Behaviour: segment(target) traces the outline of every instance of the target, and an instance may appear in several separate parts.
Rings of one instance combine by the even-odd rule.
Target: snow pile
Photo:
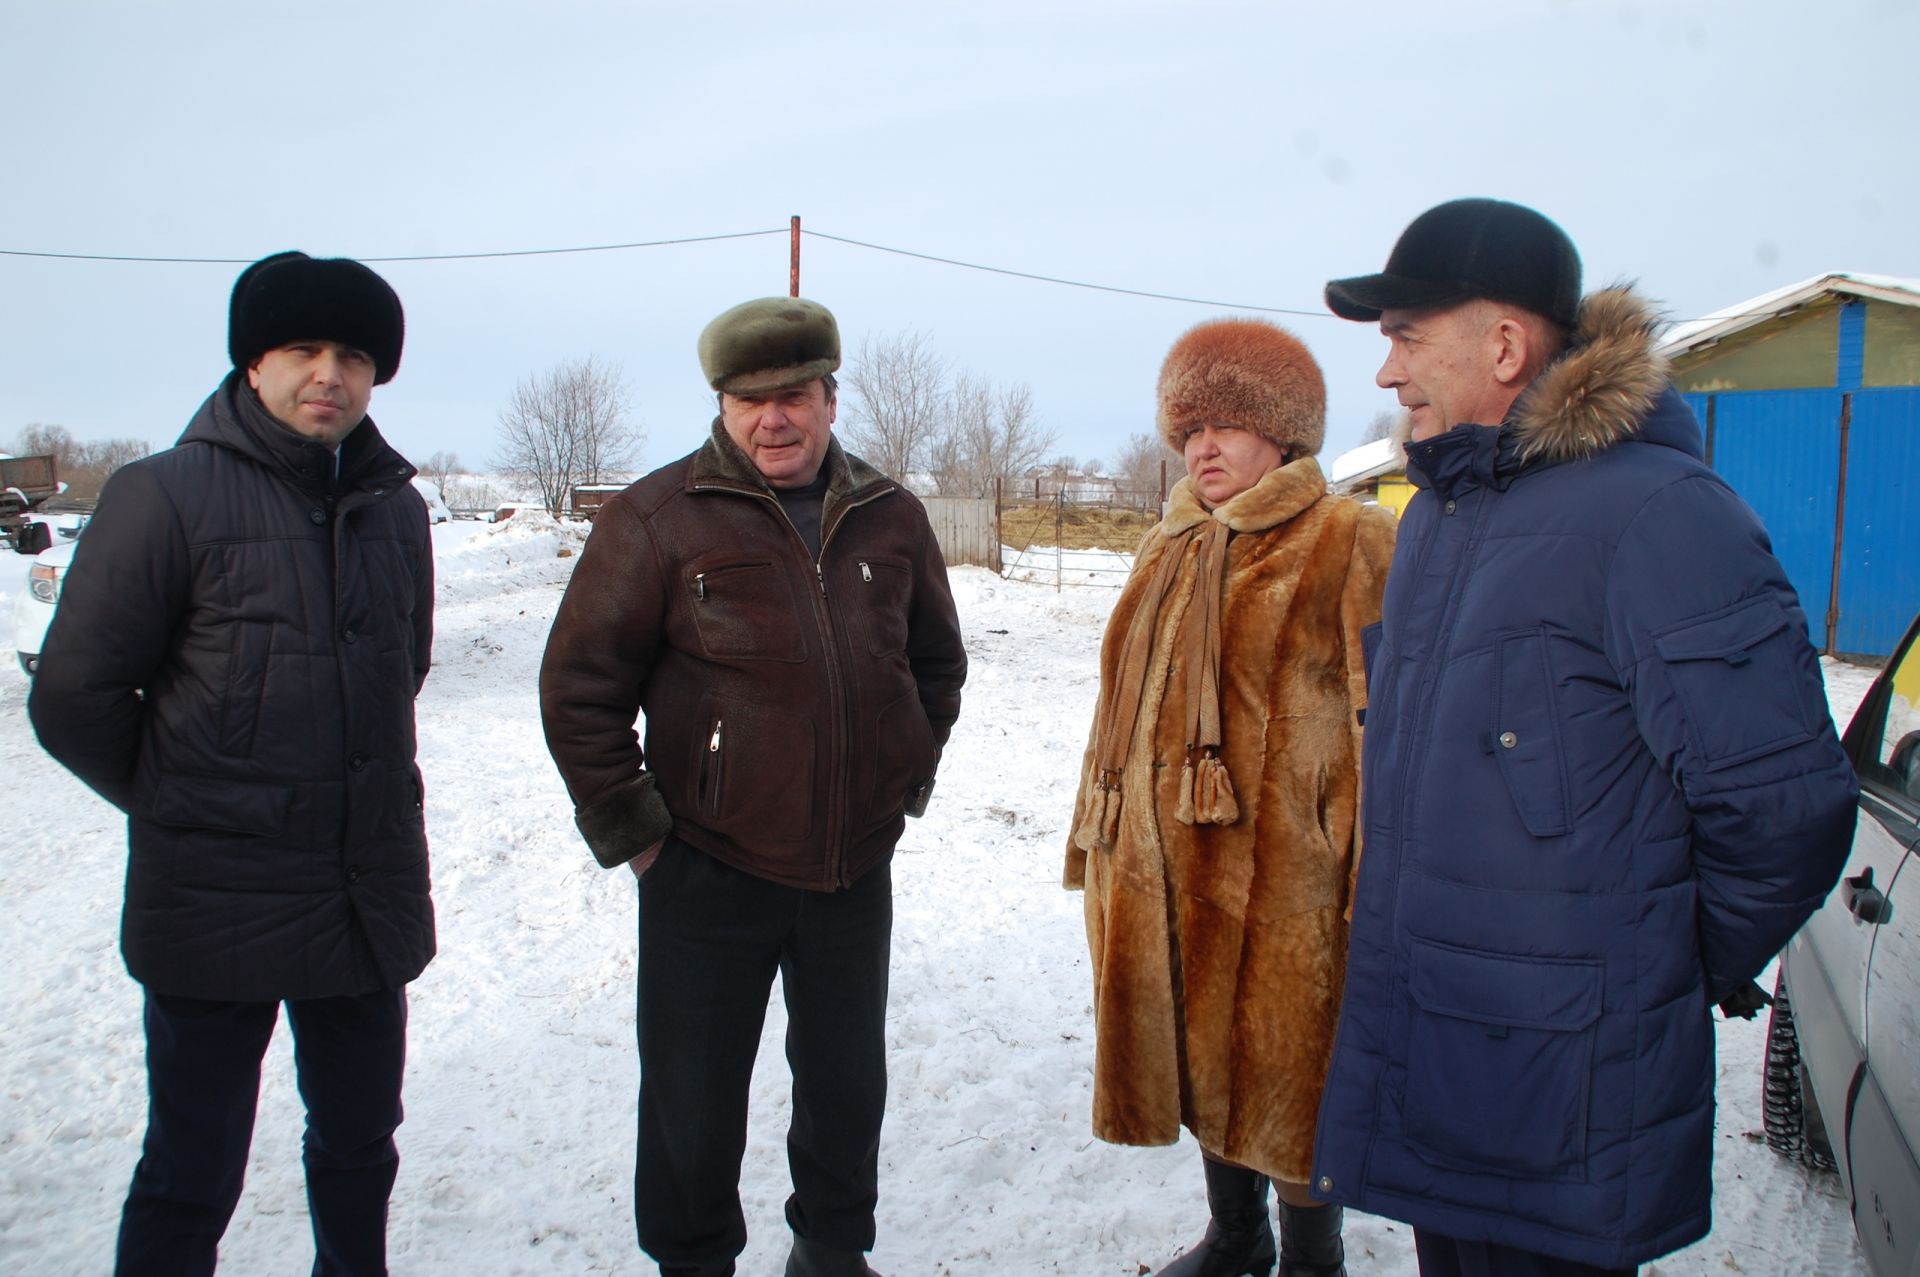
[[[1030,584],[963,567],[951,574],[973,667],[928,818],[909,824],[895,864],[896,922],[889,1030],[892,1074],[875,1267],[885,1274],[1138,1274],[1198,1239],[1205,1212],[1196,1148],[1121,1149],[1094,1142],[1087,1129],[1092,1031],[1080,898],[1058,887],[1069,805],[1095,697],[1096,651],[1114,589],[1055,589],[1050,569]],[[434,528],[439,576],[436,665],[418,707],[441,952],[413,991],[406,1121],[391,1227],[393,1267],[411,1275],[639,1272],[629,1216],[634,1103],[634,883],[626,872],[601,872],[582,845],[540,735],[535,684],[542,645],[586,528],[518,517],[500,526],[458,522]],[[48,1276],[108,1272],[119,1208],[143,1128],[145,1099],[138,997],[115,948],[125,845],[120,817],[41,754],[24,717],[25,677],[0,653],[0,763],[12,779],[13,833],[0,873],[9,919],[0,933],[0,1004],[7,1008],[0,1090],[0,1270]],[[1644,1270],[1648,1277],[1862,1271],[1835,1183],[1781,1164],[1757,1141],[1763,1021],[1723,1025],[1714,1236]],[[300,1112],[284,1030],[267,1060],[248,1186],[223,1249],[225,1272],[302,1274],[311,1256],[299,1163]],[[751,1236],[741,1272],[777,1272],[785,1251],[787,1077],[777,990],[763,1036],[742,1190]],[[1413,1277],[1408,1231],[1379,1219],[1348,1218],[1354,1273]],[[1843,721],[1871,676],[1829,665],[1830,694]],[[19,589],[26,561],[0,569],[0,589]]]

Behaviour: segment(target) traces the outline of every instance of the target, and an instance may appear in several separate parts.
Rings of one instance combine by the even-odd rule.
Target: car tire
[[[1777,977],[1766,1046],[1763,1089],[1764,1129],[1767,1145],[1780,1156],[1819,1171],[1834,1171],[1835,1162],[1822,1117],[1807,1081],[1784,973]]]

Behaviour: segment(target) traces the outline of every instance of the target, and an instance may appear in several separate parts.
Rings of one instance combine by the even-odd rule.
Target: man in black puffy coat
[[[43,746],[128,817],[129,863],[121,943],[130,974],[144,986],[150,1098],[149,1127],[122,1218],[116,1273],[209,1273],[242,1185],[264,1051],[284,1001],[307,1115],[304,1161],[320,1274],[382,1274],[404,1059],[406,989],[435,953],[420,775],[415,765],[414,699],[428,671],[433,593],[431,545],[412,466],[385,442],[366,413],[373,386],[394,376],[403,343],[403,310],[390,285],[361,263],[284,252],[251,265],[236,281],[229,314],[232,372],[195,415],[176,447],[116,471],[76,553],[28,705]]]

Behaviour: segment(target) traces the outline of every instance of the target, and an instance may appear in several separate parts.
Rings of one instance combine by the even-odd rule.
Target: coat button
[[[1501,733],[1498,738],[1500,743],[1504,748],[1511,749],[1517,745],[1518,739],[1516,733],[1509,730]]]
[[[356,772],[364,770],[368,760],[364,754],[356,752],[350,756],[349,761],[350,769]]]
[[[1457,505],[1457,500],[1449,499],[1445,504],[1444,509],[1447,514],[1451,514],[1455,512]]]
[[[357,632],[353,627],[349,626],[342,629],[341,636],[343,641],[350,644],[356,642],[357,638]]]
[[[1316,1189],[1323,1194],[1332,1192],[1334,1186],[1334,1182],[1331,1176],[1321,1175],[1316,1182]]]
[[[317,508],[312,508],[309,513],[310,521],[316,525],[323,525],[326,521],[326,515],[323,509]]]
[[[347,867],[346,878],[349,883],[358,883],[360,876],[360,871],[357,865],[351,865]]]

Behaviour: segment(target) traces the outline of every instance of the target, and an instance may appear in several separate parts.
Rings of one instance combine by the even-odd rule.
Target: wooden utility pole
[[[796,298],[800,296],[799,278],[800,270],[801,217],[795,214],[790,221],[790,296]]]

